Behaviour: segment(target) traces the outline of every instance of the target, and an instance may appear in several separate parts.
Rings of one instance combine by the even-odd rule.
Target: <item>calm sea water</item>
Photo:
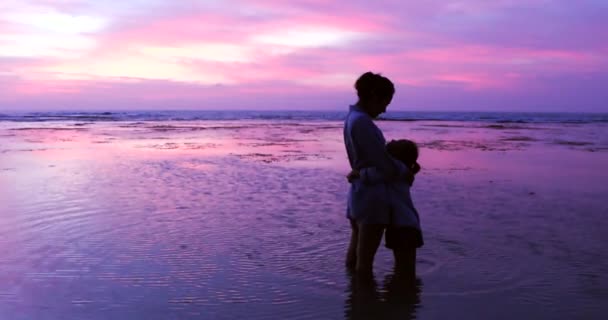
[[[17,121],[34,122],[63,120],[68,121],[181,121],[204,120],[326,120],[331,121],[344,120],[347,111],[287,111],[283,110],[275,111],[228,111],[130,111],[98,112],[75,112],[71,111],[53,112],[24,112],[0,113],[0,121]],[[435,112],[413,111],[390,111],[380,117],[387,120],[418,121],[427,120],[444,121],[475,121],[507,123],[581,123],[608,122],[608,113],[550,113],[528,112]]]
[[[418,288],[404,294],[393,287],[391,253],[381,247],[376,262],[376,287],[362,293],[342,266],[350,229],[344,217],[348,167],[341,136],[341,122],[332,116],[237,116],[182,116],[158,114],[62,114],[4,115],[0,130],[0,319],[440,319],[444,318],[507,319],[603,319],[608,311],[608,256],[606,252],[608,180],[608,123],[600,116],[503,116],[493,118],[447,119],[378,122],[388,139],[406,137],[420,143],[422,170],[412,190],[425,233],[425,246],[418,252]]]

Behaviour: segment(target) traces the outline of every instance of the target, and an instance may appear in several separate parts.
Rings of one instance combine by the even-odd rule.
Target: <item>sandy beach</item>
[[[353,319],[353,294],[343,263],[350,228],[344,216],[348,184],[345,177],[349,170],[342,140],[341,121],[239,120],[211,121],[90,121],[0,122],[0,319]],[[425,245],[418,253],[419,291],[412,299],[389,304],[388,299],[376,298],[376,307],[391,315],[421,319],[538,319],[602,319],[608,311],[608,257],[606,253],[608,200],[608,123],[496,123],[465,121],[380,121],[387,139],[409,138],[420,144],[422,170],[411,189],[425,235]],[[384,281],[391,278],[392,256],[382,247],[375,264],[379,296],[386,292]]]

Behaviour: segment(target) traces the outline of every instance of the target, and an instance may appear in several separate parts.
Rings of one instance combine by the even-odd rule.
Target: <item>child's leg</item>
[[[397,227],[393,228],[389,227],[386,232],[386,246],[393,251],[395,266],[395,277],[403,281],[414,281],[416,274],[416,255],[415,230],[405,227]]]
[[[404,281],[411,282],[415,281],[416,273],[416,248],[413,246],[401,246],[403,247],[398,247],[393,250],[395,261],[395,277],[398,277]]]
[[[346,260],[346,267],[350,269],[355,269],[357,260],[357,248],[359,233],[358,224],[353,220],[349,218],[351,227],[351,237],[350,242],[347,253]]]

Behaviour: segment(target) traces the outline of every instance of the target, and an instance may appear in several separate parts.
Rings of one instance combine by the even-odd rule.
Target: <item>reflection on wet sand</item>
[[[542,130],[527,130],[523,125],[488,128],[481,124],[456,122],[454,126],[433,127],[434,122],[379,122],[388,139],[409,138],[421,144],[420,162],[423,168],[411,191],[425,230],[425,246],[419,252],[417,268],[420,281],[416,286],[402,286],[391,276],[393,258],[388,250],[379,250],[376,269],[379,282],[360,283],[345,279],[342,260],[350,231],[344,217],[348,167],[341,135],[341,124],[336,121],[236,121],[166,121],[87,123],[86,130],[63,130],[83,125],[64,122],[20,123],[0,122],[0,252],[0,319],[254,319],[291,319],[494,318],[496,306],[517,306],[502,310],[503,318],[576,318],[583,309],[590,317],[606,315],[606,260],[603,253],[607,224],[599,224],[606,210],[607,174],[603,168],[608,160],[608,136],[601,124],[578,126],[525,124]],[[567,298],[570,304],[553,304]]]
[[[396,274],[387,274],[382,283],[382,287],[380,287],[375,277],[371,277],[361,278],[354,274],[348,273],[349,283],[345,304],[345,320],[383,320],[398,319],[402,320],[411,319],[416,319],[416,313],[421,303],[421,295],[423,286],[421,278],[416,278],[414,282],[404,279]]]

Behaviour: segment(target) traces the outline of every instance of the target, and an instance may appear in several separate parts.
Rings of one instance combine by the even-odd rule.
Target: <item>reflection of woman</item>
[[[398,180],[405,179],[411,183],[413,176],[402,162],[394,160],[388,153],[385,146],[386,142],[382,133],[372,120],[385,111],[392,99],[395,91],[393,83],[387,78],[378,74],[367,72],[357,80],[355,86],[359,100],[356,104],[351,107],[344,124],[344,140],[351,169],[356,170],[367,168],[373,168],[386,183],[366,184],[360,179],[354,179],[349,190],[347,216],[350,220],[352,232],[346,261],[347,267],[355,269],[358,274],[363,275],[372,273],[374,257],[381,240],[385,227],[390,223],[391,209],[391,201],[388,189],[390,183]],[[387,235],[387,247],[393,249],[396,261],[402,259],[400,250],[389,240],[400,238]]]

